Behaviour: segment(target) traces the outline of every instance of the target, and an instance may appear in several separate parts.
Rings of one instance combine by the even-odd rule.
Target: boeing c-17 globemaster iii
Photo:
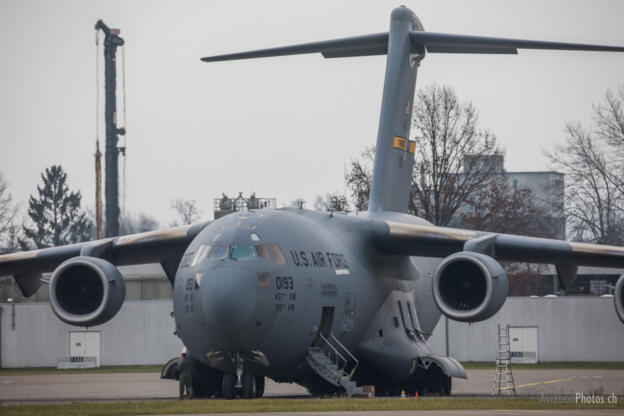
[[[125,292],[124,281],[116,266],[160,262],[173,288],[175,331],[201,368],[194,384],[202,395],[229,398],[262,396],[265,378],[302,384],[314,395],[343,391],[350,395],[360,393],[362,385],[375,385],[377,395],[395,395],[402,391],[449,395],[452,377],[466,378],[466,371],[456,359],[433,352],[427,341],[442,314],[457,321],[474,322],[490,318],[501,308],[508,294],[508,279],[500,261],[514,261],[555,264],[561,287],[568,287],[574,279],[579,265],[624,267],[624,248],[439,227],[407,213],[415,144],[409,138],[417,69],[427,53],[516,54],[518,49],[624,52],[622,47],[482,37],[426,32],[414,12],[402,6],[392,11],[389,32],[203,58],[207,62],[320,52],[326,58],[387,55],[387,60],[369,209],[356,214],[326,213],[297,208],[267,209],[233,213],[213,222],[0,256],[0,275],[13,275],[24,296],[32,296],[40,286],[40,273],[53,272],[49,280],[50,302],[54,313],[67,324],[92,327],[112,319],[122,305]],[[618,279],[614,298],[616,313],[624,321],[624,275]]]

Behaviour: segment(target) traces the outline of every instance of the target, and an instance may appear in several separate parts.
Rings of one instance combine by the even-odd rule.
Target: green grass
[[[554,409],[624,409],[624,400],[615,406],[549,404],[540,402],[539,398],[533,399],[522,398],[518,399],[473,399],[431,398],[418,400],[408,399],[404,400],[383,398],[377,399],[353,399],[340,398],[336,399],[274,399],[240,400],[229,401],[225,400],[165,401],[139,402],[91,403],[81,403],[46,405],[2,406],[0,412],[4,416],[22,416],[35,414],[39,416],[57,416],[61,415],[78,416],[165,414],[212,413],[288,412],[339,411],[377,411],[400,410],[488,410],[495,409],[506,410],[531,409],[535,410]]]
[[[624,370],[624,362],[541,362],[543,363],[529,364],[513,363],[511,368],[520,370],[561,369],[576,369],[599,370]],[[465,369],[470,370],[481,369],[494,370],[495,366],[495,362],[461,362]]]
[[[55,367],[44,367],[18,368],[0,369],[0,376],[31,375],[43,375],[52,374],[56,375],[61,374],[75,374],[98,373],[136,373],[155,372],[160,373],[162,369],[162,365],[137,365],[135,366],[104,366],[96,368],[76,369],[66,369],[60,370]]]

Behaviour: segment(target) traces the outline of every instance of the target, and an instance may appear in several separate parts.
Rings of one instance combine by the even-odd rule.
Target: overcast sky
[[[385,63],[385,56],[324,60],[320,54],[206,64],[198,59],[208,55],[387,31],[391,9],[402,3],[385,1],[172,1],[0,0],[0,170],[11,184],[10,191],[24,206],[40,181],[40,172],[53,164],[61,164],[68,173],[71,188],[81,190],[85,206],[94,207],[94,154],[96,133],[96,55],[94,23],[101,17],[110,27],[119,27],[125,40],[127,108],[127,211],[149,213],[166,226],[175,218],[169,202],[178,197],[197,200],[207,219],[212,218],[212,200],[223,193],[256,192],[258,196],[276,197],[282,205],[301,196],[312,207],[315,195],[344,190],[344,166],[376,139]],[[518,56],[494,56],[429,54],[421,65],[416,88],[435,83],[453,86],[462,100],[472,100],[480,112],[480,125],[493,131],[507,151],[506,166],[509,171],[550,170],[543,152],[562,140],[566,121],[591,122],[592,104],[601,101],[606,90],[624,83],[624,53],[522,51]],[[624,0],[427,1],[404,0],[430,31],[624,46]],[[102,120],[99,131],[103,146],[105,134]]]

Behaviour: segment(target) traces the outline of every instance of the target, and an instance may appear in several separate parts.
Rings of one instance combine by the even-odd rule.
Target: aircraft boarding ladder
[[[331,332],[326,335],[327,337],[320,333],[318,335],[323,342],[309,348],[308,352],[305,358],[310,367],[321,377],[332,385],[343,388],[349,397],[363,394],[362,388],[357,386],[352,377],[356,370],[359,362]]]
[[[502,392],[516,396],[515,384],[511,367],[511,361],[509,328],[509,324],[502,326],[498,323],[498,342],[496,362],[496,368],[495,375],[492,387],[492,396],[496,395],[500,396]]]

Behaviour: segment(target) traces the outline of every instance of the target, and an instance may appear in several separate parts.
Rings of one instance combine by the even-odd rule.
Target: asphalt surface
[[[0,376],[0,402],[7,404],[35,402],[102,401],[124,400],[161,400],[177,398],[178,384],[173,380],[161,380],[158,373],[131,373],[99,374],[63,374]],[[518,395],[534,396],[584,393],[589,395],[593,394],[608,395],[612,393],[624,396],[624,370],[518,370],[513,373]],[[453,396],[477,396],[490,397],[494,372],[490,370],[468,370],[469,380],[453,379]],[[296,397],[307,396],[307,390],[295,384],[278,384],[267,379],[265,397]]]

